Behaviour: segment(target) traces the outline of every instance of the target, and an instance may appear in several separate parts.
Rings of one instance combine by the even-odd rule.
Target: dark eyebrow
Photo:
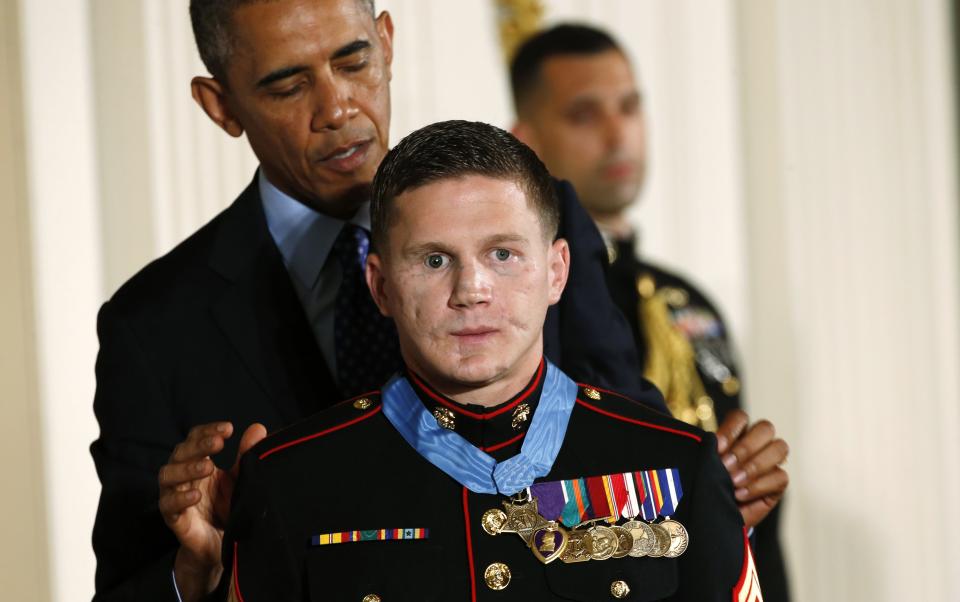
[[[417,257],[428,254],[437,253],[452,254],[449,250],[445,248],[442,244],[433,242],[427,242],[403,249],[401,254],[406,257]]]
[[[273,83],[287,78],[307,70],[309,68],[303,64],[279,69],[270,73],[259,80],[256,85],[257,88],[262,88],[268,86]],[[371,47],[370,41],[365,40],[357,40],[340,48],[332,55],[331,60],[334,60],[346,57]]]
[[[262,88],[268,86],[273,83],[287,78],[307,70],[309,68],[304,65],[298,65],[279,69],[270,73],[258,81],[256,85],[257,88]]]
[[[332,60],[343,58],[369,48],[372,46],[368,40],[357,40],[346,45],[335,51],[331,58]]]
[[[433,253],[441,253],[450,255],[454,254],[453,250],[446,247],[443,243],[437,242],[426,242],[402,249],[402,255],[406,257],[417,257]],[[481,241],[481,246],[485,247],[489,247],[501,244],[507,244],[512,243],[520,245],[525,245],[529,243],[529,239],[523,235],[517,234],[496,234],[486,238]]]

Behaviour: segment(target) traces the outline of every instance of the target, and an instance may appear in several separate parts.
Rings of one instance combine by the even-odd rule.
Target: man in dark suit
[[[674,416],[706,430],[716,430],[724,460],[737,487],[736,495],[747,526],[756,526],[757,558],[767,600],[788,600],[788,588],[778,534],[778,502],[787,484],[787,473],[778,466],[787,456],[786,442],[776,438],[772,423],[762,420],[750,427],[740,402],[740,383],[725,322],[704,293],[684,278],[637,256],[634,233],[627,214],[643,186],[646,164],[646,130],[642,99],[629,61],[621,47],[607,33],[588,26],[561,24],[530,37],[517,51],[510,67],[517,122],[513,132],[535,149],[555,176],[569,179],[607,240],[611,263],[608,280],[611,293],[631,325],[645,376],[661,389]]]
[[[434,124],[410,134],[386,155],[373,185],[372,206],[374,249],[366,266],[367,282],[379,308],[396,322],[405,369],[380,390],[350,399],[267,438],[245,455],[223,552],[234,600],[256,601],[347,600],[379,601],[664,599],[695,602],[762,599],[729,477],[719,458],[713,436],[613,393],[577,384],[543,356],[542,327],[548,306],[560,300],[570,255],[566,240],[557,237],[559,209],[549,174],[533,152],[503,130],[481,123],[454,121]]]
[[[379,318],[362,280],[362,259],[366,252],[367,201],[370,182],[388,146],[393,25],[387,13],[376,16],[370,0],[280,0],[276,2],[193,0],[191,14],[199,51],[212,76],[192,80],[193,97],[214,122],[232,136],[246,135],[261,165],[252,183],[231,206],[165,256],[150,264],[118,290],[100,311],[95,410],[101,431],[91,450],[103,485],[93,539],[97,560],[97,600],[198,600],[212,591],[220,581],[220,542],[234,479],[228,469],[238,455],[265,435],[344,397],[377,388],[399,364],[391,321]],[[624,391],[653,405],[663,404],[658,394],[642,383],[627,327],[603,286],[603,242],[567,184],[558,187],[564,208],[560,226],[571,247],[571,286],[546,320],[545,355],[576,378]]]

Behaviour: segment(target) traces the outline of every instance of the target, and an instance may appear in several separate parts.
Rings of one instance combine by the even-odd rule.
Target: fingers
[[[212,460],[206,457],[196,461],[185,461],[177,463],[164,465],[160,470],[158,480],[161,491],[167,488],[173,488],[178,491],[186,491],[189,487],[191,482],[208,476],[213,473],[215,466]]]
[[[722,456],[723,463],[734,478],[741,468],[753,460],[754,456],[774,439],[775,431],[773,424],[766,420],[762,420],[753,425],[732,444],[728,453]]]
[[[166,488],[171,487],[181,491],[187,491],[189,482],[210,476],[215,468],[209,456],[222,450],[226,439],[232,435],[232,424],[228,422],[216,422],[195,426],[189,433],[186,440],[176,446],[167,463],[159,470],[158,481],[161,492]]]
[[[248,427],[242,436],[239,446],[238,455],[238,459],[247,451],[266,437],[267,433],[265,426],[259,423],[254,423]]]
[[[762,498],[748,504],[740,505],[740,511],[746,527],[750,528],[754,527],[762,521],[769,514],[779,501],[779,499]]]
[[[728,412],[722,423],[718,428],[716,433],[718,446],[718,452],[722,457],[729,449],[731,444],[738,440],[746,429],[749,423],[749,417],[745,412],[739,409],[735,409]]]
[[[789,483],[789,476],[787,472],[781,468],[775,468],[766,474],[741,486],[738,486],[735,491],[735,496],[737,500],[741,504],[754,501],[763,498],[769,498],[774,501],[774,505],[783,495]]]
[[[236,460],[231,470],[232,475],[236,478],[238,475],[240,458],[251,448],[265,438],[267,434],[265,426],[259,423],[254,423],[247,428],[243,434],[240,441]]]
[[[202,494],[196,487],[197,482],[212,475],[216,468],[209,456],[223,449],[225,439],[232,435],[232,424],[228,422],[215,422],[194,427],[189,433],[186,439],[175,447],[167,464],[160,468],[158,480],[160,494],[158,504],[165,521],[174,532],[178,532],[185,511],[200,502]]]
[[[736,486],[741,486],[769,473],[785,461],[789,453],[789,446],[783,439],[773,439],[751,457],[744,460],[739,460],[735,466],[738,469],[730,474]]]
[[[196,426],[191,429],[186,440],[176,446],[170,458],[169,463],[188,461],[202,458],[219,452],[223,447],[224,441],[232,435],[233,428],[231,422],[216,422]]]
[[[190,489],[185,491],[168,490],[160,495],[159,502],[159,508],[165,522],[175,533],[180,532],[178,528],[185,511],[192,506],[196,505],[201,500],[201,493],[196,489]]]

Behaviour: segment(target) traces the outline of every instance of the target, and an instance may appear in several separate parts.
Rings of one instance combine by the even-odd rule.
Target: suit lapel
[[[285,421],[290,423],[338,400],[339,396],[293,288],[281,257],[268,231],[255,179],[225,213],[210,260],[210,266],[229,282],[212,307],[213,317],[247,369],[272,401]]]

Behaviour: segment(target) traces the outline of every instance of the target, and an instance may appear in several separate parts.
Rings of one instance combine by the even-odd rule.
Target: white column
[[[738,4],[742,43],[752,321],[748,342],[752,397],[758,407],[781,423],[793,447],[788,530],[797,600],[958,600],[958,508],[960,366],[955,125],[950,53],[949,8],[946,2],[805,1],[757,2]]]
[[[87,2],[73,0],[32,0],[19,2],[22,55],[24,126],[27,154],[25,160],[30,223],[37,364],[47,499],[47,523],[51,569],[51,596],[54,601],[81,600],[92,596],[94,563],[90,540],[98,493],[93,463],[87,450],[97,431],[91,407],[94,389],[93,363],[97,348],[94,323],[102,295],[102,279],[90,46]]]
[[[44,465],[42,455],[40,410],[38,402],[35,333],[33,314],[33,286],[28,203],[24,170],[25,158],[20,53],[20,32],[17,2],[0,0],[0,84],[5,92],[0,95],[0,283],[0,409],[4,428],[0,443],[0,456],[7,460],[4,465],[4,495],[0,497],[0,540],[9,544],[0,547],[0,580],[5,598],[19,600],[44,600],[50,596]]]

